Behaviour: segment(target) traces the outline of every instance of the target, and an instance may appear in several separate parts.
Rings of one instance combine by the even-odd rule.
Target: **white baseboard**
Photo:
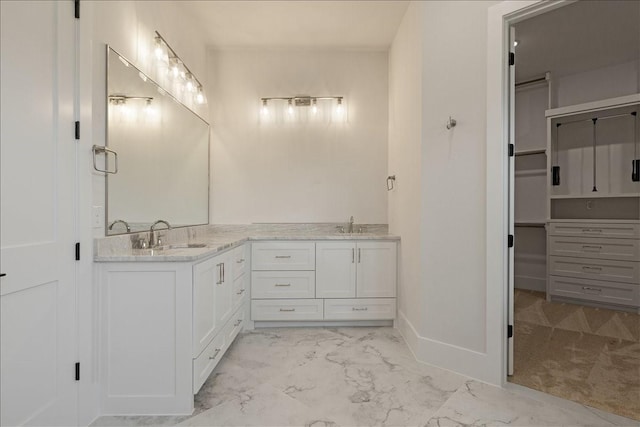
[[[475,379],[482,382],[501,387],[504,380],[501,376],[500,360],[500,349],[494,349],[489,353],[483,353],[434,340],[420,336],[401,310],[399,311],[396,323],[397,328],[404,338],[415,358],[420,362]]]
[[[514,276],[514,287],[518,289],[538,291],[542,292],[546,292],[546,279],[537,277],[525,276]]]

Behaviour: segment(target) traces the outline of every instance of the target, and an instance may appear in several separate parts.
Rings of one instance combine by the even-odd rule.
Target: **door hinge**
[[[513,325],[508,325],[507,330],[507,338],[512,338],[513,336]]]
[[[508,247],[510,248],[514,246],[514,235],[510,234],[508,236]]]
[[[77,362],[75,364],[75,381],[79,381],[80,379],[80,364],[81,363]]]
[[[508,61],[509,59],[509,65],[511,66],[515,65],[515,53],[513,52],[509,52],[509,56]]]
[[[77,242],[75,245],[75,260],[78,261],[80,260],[80,242]]]
[[[80,17],[80,0],[74,0],[74,15],[76,19],[79,19]]]
[[[80,139],[80,123],[79,121],[75,121],[75,139],[78,140]]]
[[[508,153],[509,157],[513,157],[515,153],[515,149],[514,144],[511,144],[511,142],[508,146]]]

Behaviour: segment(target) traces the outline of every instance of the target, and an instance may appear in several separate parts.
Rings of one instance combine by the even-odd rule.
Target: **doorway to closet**
[[[514,235],[513,290],[513,371],[507,381],[640,421],[640,170],[640,1],[578,1],[515,24],[515,90],[512,119],[514,151],[513,206]]]

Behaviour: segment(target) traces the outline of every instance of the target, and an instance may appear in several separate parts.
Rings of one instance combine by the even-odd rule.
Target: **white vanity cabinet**
[[[190,262],[97,262],[97,269],[100,298],[100,364],[102,409],[105,415],[124,415],[191,414],[194,406],[193,397],[213,370],[246,322],[247,296],[245,281],[248,275],[244,270],[248,259],[244,245],[207,259]]]
[[[304,242],[286,241],[253,243],[252,252],[251,319],[258,322],[291,321],[341,321],[364,320],[394,320],[396,315],[397,258],[397,241],[367,241],[325,240],[316,242]]]
[[[392,298],[396,297],[397,255],[397,246],[395,242],[317,242],[316,247],[316,297],[321,298],[380,298],[385,297]]]

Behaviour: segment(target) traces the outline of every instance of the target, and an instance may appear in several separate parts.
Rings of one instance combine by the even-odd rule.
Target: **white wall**
[[[554,106],[560,107],[622,96],[640,92],[640,61],[632,61],[624,63],[564,76],[559,76],[555,81]]]
[[[388,68],[387,52],[290,50],[224,50],[209,52],[209,70],[212,135],[211,182],[212,206],[211,223],[292,222],[346,222],[352,214],[358,223],[387,223],[387,194],[385,181],[387,174]],[[284,122],[260,120],[261,97],[287,97],[296,95],[322,96],[327,95],[344,96],[348,112],[348,122],[307,120]]]
[[[435,1],[411,3],[390,52],[390,115],[389,170],[399,169],[398,191],[389,198],[390,230],[402,236],[400,319],[400,329],[414,352],[420,360],[464,373],[489,382],[499,383],[498,371],[501,349],[488,342],[485,221],[486,193],[485,189],[487,8],[496,2],[456,2]],[[450,132],[444,127],[449,116],[457,119],[458,125]],[[399,122],[397,115],[409,114]]]

